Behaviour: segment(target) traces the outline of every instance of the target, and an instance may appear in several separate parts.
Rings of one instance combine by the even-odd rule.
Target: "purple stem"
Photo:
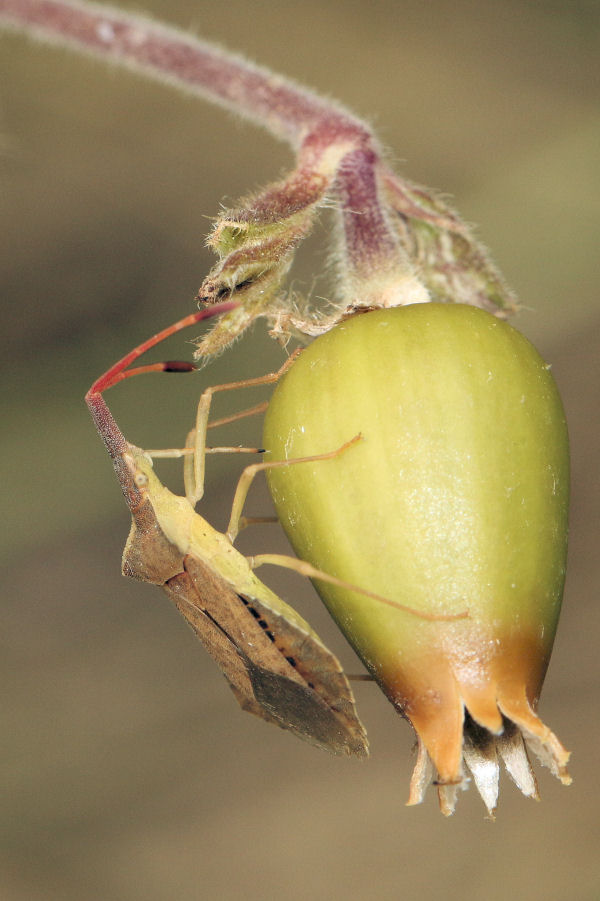
[[[302,166],[314,166],[324,152],[335,146],[348,146],[336,179],[336,188],[341,202],[349,275],[361,279],[375,259],[386,268],[397,266],[403,258],[396,233],[388,224],[377,190],[377,170],[384,172],[377,143],[369,127],[343,108],[241,57],[185,33],[138,15],[122,12],[109,6],[66,0],[0,0],[0,26],[21,31],[35,37],[105,58],[196,94],[265,127],[275,136],[291,144]]]
[[[397,267],[399,251],[397,235],[390,228],[384,208],[377,200],[378,190],[377,178],[378,174],[378,160],[373,150],[368,147],[355,149],[344,157],[337,174],[337,191],[341,204],[346,257],[354,261],[355,277],[362,281],[367,281],[376,267],[382,268],[387,260]]]

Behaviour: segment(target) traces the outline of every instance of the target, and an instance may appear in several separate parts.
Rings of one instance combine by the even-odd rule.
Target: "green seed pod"
[[[341,630],[394,706],[411,722],[419,739],[419,752],[408,803],[420,802],[432,775],[436,776],[443,813],[453,812],[457,787],[466,785],[465,762],[491,812],[497,805],[499,757],[524,794],[536,796],[537,790],[523,741],[566,783],[568,753],[535,713],[556,630],[565,576],[568,499],[568,441],[563,407],[548,367],[525,337],[504,322],[472,306],[429,303],[372,312],[351,318],[313,342],[300,356],[275,390],[265,419],[264,446],[275,461],[329,452],[360,432],[364,439],[332,460],[279,467],[269,472],[269,483],[279,518],[298,556],[334,576],[430,614],[469,614],[454,622],[428,621],[322,582],[315,586]]]

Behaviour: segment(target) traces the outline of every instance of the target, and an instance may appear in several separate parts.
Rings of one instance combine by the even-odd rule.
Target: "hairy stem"
[[[178,30],[153,21],[147,17],[123,12],[111,6],[68,0],[0,0],[0,20],[39,39],[68,45],[81,52],[87,52],[141,70],[146,74],[202,96],[264,126],[274,134],[298,148],[306,135],[315,130],[324,118],[341,133],[364,133],[365,127],[350,114],[287,80],[249,62],[240,56]]]
[[[288,80],[219,47],[139,15],[126,13],[109,6],[66,0],[0,0],[0,24],[22,30],[39,39],[68,46],[137,70],[218,104],[266,128],[275,136],[288,142],[306,163],[311,162],[315,169],[332,147],[347,147],[350,158],[358,152],[362,165],[341,166],[338,179],[342,191],[347,183],[348,195],[361,194],[361,210],[374,206],[372,218],[378,219],[378,199],[373,189],[373,169],[381,158],[370,128],[345,109]],[[371,231],[354,222],[353,232],[361,233],[360,239],[348,242],[362,262],[363,255],[370,252]],[[395,251],[398,243],[392,231],[384,226],[385,236],[379,252]],[[375,242],[381,238],[382,225],[380,221],[372,237]]]
[[[0,28],[14,30],[122,65],[209,100],[261,126],[291,145],[296,155],[296,168],[287,178],[242,201],[236,209],[225,211],[219,218],[209,242],[220,259],[200,288],[198,299],[207,305],[226,299],[234,292],[241,305],[221,319],[199,348],[200,356],[213,354],[232,342],[257,316],[268,316],[276,333],[285,336],[291,329],[317,335],[358,310],[434,300],[470,303],[502,315],[515,309],[515,300],[482,248],[459,218],[431,193],[394,175],[383,162],[381,150],[370,128],[341,106],[217,46],[141,16],[81,0],[0,0]],[[309,232],[319,207],[333,197],[338,221],[336,299],[330,318],[297,315],[293,305],[281,299],[282,284],[297,246]]]

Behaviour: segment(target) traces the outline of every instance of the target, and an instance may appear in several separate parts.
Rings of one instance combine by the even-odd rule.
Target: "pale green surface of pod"
[[[503,717],[517,724],[538,755],[566,782],[566,751],[535,713],[558,621],[565,574],[569,475],[568,442],[564,412],[551,372],[530,342],[510,325],[472,306],[430,303],[372,312],[351,318],[313,342],[300,356],[275,390],[265,419],[264,444],[273,460],[291,459],[332,451],[360,432],[364,439],[334,459],[274,469],[267,475],[279,518],[298,556],[332,575],[430,614],[469,613],[468,619],[451,622],[429,622],[321,581],[315,586],[342,631],[395,706],[412,722],[443,783],[462,782],[462,740],[464,723],[473,720],[494,735],[503,734]]]

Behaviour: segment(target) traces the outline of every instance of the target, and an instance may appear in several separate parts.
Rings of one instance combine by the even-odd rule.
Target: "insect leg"
[[[192,457],[195,451],[193,447],[187,447],[180,448],[145,449],[144,451],[150,458],[166,458],[175,459]],[[243,453],[255,454],[263,452],[263,448],[253,447],[231,446],[220,446],[216,447],[205,447],[205,454]]]
[[[266,409],[266,402],[208,424],[208,417],[212,396],[215,392],[276,382],[289,367],[300,352],[300,347],[286,361],[278,371],[253,379],[218,385],[208,389],[203,393],[198,408],[195,430],[191,432],[185,448],[171,448],[147,451],[150,457],[185,457],[184,476],[188,500],[194,506],[203,495],[204,485],[205,454],[229,452],[253,453],[260,452],[259,448],[222,447],[206,448],[206,429],[262,412]],[[231,301],[186,316],[156,334],[133,349],[96,380],[86,395],[86,401],[93,415],[97,412],[94,405],[99,406],[98,397],[106,390],[124,379],[149,372],[165,372],[178,373],[194,371],[198,368],[195,364],[179,361],[168,361],[132,367],[133,363],[149,350],[169,337],[203,320],[235,309],[239,303]]]
[[[192,507],[202,498],[204,491],[205,459],[206,447],[206,434],[209,427],[208,419],[213,395],[218,392],[258,386],[276,382],[288,369],[301,351],[297,349],[278,370],[256,378],[231,382],[209,387],[202,393],[197,410],[195,427],[189,434],[186,443],[186,454],[192,453],[190,457],[186,456],[184,463],[184,480],[186,496]],[[211,426],[219,425],[264,411],[266,405],[261,404],[215,422]]]
[[[189,432],[185,447],[177,448],[146,449],[144,453],[153,458],[190,458],[194,456],[195,452],[193,437],[197,434],[195,429]],[[213,428],[233,422],[240,419],[265,412],[269,403],[265,401],[250,408],[207,423],[207,429]],[[211,447],[205,446],[204,454],[237,453],[261,453],[263,448],[253,448],[237,446],[223,446]]]
[[[428,621],[452,621],[467,618],[468,612],[456,614],[431,614],[392,600],[380,595],[342,580],[314,567],[309,563],[291,556],[276,554],[261,554],[248,558],[253,569],[265,564],[275,565],[292,570],[308,578],[327,582],[341,588],[359,593],[378,602]]]
[[[468,612],[450,615],[430,614],[392,600],[363,588],[353,585],[314,567],[309,563],[287,555],[271,554],[262,554],[248,558],[253,569],[265,564],[270,564],[293,570],[306,577],[327,582],[348,590],[357,592],[396,609],[429,621],[449,621],[468,617]],[[258,472],[290,465],[326,460],[335,458],[362,440],[362,435],[358,434],[337,449],[326,453],[282,461],[277,461],[253,464],[245,468],[239,480],[235,492],[227,535],[233,543],[240,529],[240,524],[243,520],[241,513],[251,484]]]
[[[239,533],[243,507],[251,484],[257,473],[271,469],[308,462],[322,461],[335,458],[361,440],[362,436],[358,434],[341,446],[332,451],[321,454],[288,460],[253,464],[245,468],[238,482],[235,493],[228,528],[226,533],[232,543]]]

